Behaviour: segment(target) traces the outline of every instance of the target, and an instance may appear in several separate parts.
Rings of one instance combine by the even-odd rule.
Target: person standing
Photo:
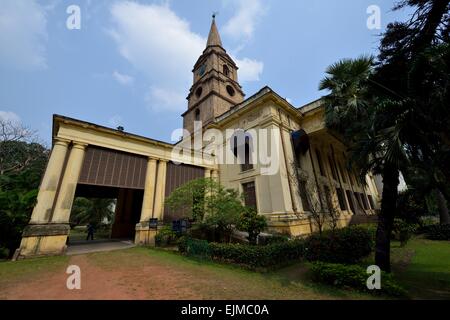
[[[92,240],[94,240],[94,227],[90,222],[87,226],[87,236],[86,240],[89,240],[89,238]]]

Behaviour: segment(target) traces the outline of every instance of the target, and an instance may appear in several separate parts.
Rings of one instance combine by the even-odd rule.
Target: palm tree
[[[72,224],[76,225],[90,223],[96,225],[100,225],[105,218],[109,221],[111,221],[114,215],[114,213],[111,208],[114,200],[108,199],[97,199],[77,198],[74,202],[72,210],[71,219]]]
[[[325,107],[325,119],[327,128],[341,135],[349,145],[350,165],[358,169],[362,179],[370,171],[381,174],[383,181],[383,187],[381,208],[378,218],[378,225],[376,237],[376,249],[375,262],[383,270],[390,272],[390,239],[398,194],[399,172],[407,159],[402,138],[403,123],[397,120],[395,110],[400,110],[398,102],[387,99],[382,99],[374,94],[374,86],[381,87],[371,79],[374,71],[373,66],[373,58],[363,56],[356,59],[344,59],[332,65],[326,70],[327,76],[320,82],[319,89],[331,91],[324,97]]]

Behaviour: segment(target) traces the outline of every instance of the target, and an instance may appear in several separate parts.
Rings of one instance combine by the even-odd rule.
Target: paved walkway
[[[117,250],[129,248],[136,246],[132,240],[120,240],[110,239],[108,240],[98,240],[88,241],[84,240],[74,241],[70,244],[68,246],[66,253],[68,255],[76,255],[89,253],[96,252]]]

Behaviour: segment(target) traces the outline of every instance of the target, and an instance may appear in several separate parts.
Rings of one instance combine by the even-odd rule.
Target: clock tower
[[[245,95],[241,87],[238,82],[237,66],[223,47],[221,40],[215,21],[215,17],[213,14],[213,18],[207,44],[205,49],[195,64],[193,70],[193,84],[190,90],[187,98],[188,102],[188,109],[183,115],[183,127],[192,134],[194,130],[194,121],[201,121],[203,126],[213,121],[218,116],[229,110],[232,106],[238,104],[243,101]]]

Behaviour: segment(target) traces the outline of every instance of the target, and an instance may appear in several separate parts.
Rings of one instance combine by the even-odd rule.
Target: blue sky
[[[191,69],[206,44],[212,12],[219,12],[216,19],[225,49],[233,56],[240,67],[239,78],[247,97],[267,84],[294,105],[300,106],[325,94],[318,91],[318,84],[327,66],[342,58],[356,57],[362,54],[376,54],[380,34],[389,22],[408,19],[408,11],[391,12],[393,1],[383,0],[291,0],[195,0],[147,1],[69,0],[1,0],[0,13],[0,117],[22,122],[37,131],[41,139],[49,145],[51,138],[52,114],[56,113],[112,127],[124,126],[126,131],[169,142],[172,131],[182,126],[181,114],[187,107],[186,97],[192,81]],[[71,5],[78,5],[81,11],[81,29],[69,30],[65,24],[69,14],[65,10]],[[377,5],[381,10],[381,29],[368,30],[366,23],[369,15],[366,11],[370,5]]]

